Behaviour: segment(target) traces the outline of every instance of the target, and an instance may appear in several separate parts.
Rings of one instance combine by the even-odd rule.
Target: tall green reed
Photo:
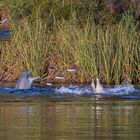
[[[11,24],[12,35],[11,44],[5,56],[3,51],[1,54],[1,63],[4,59],[4,65],[12,65],[13,63],[17,63],[21,70],[32,68],[33,70],[33,75],[41,75],[46,72],[46,67],[48,63],[52,63],[56,67],[63,68],[64,66],[67,67],[72,64],[77,66],[80,70],[80,72],[83,77],[79,76],[80,82],[84,81],[84,78],[87,77],[91,80],[91,77],[98,77],[102,79],[106,84],[113,83],[119,83],[123,79],[131,79],[136,82],[140,81],[139,76],[140,78],[140,51],[139,42],[140,38],[138,33],[136,31],[136,27],[134,24],[132,16],[129,14],[124,15],[121,20],[116,23],[110,23],[109,25],[105,23],[101,24],[98,24],[93,21],[91,22],[92,17],[91,13],[86,13],[86,16],[84,16],[84,23],[79,22],[83,21],[78,18],[79,15],[76,9],[73,5],[73,1],[69,1],[69,3],[62,2],[62,6],[64,10],[60,10],[59,6],[55,3],[51,3],[52,9],[48,14],[47,17],[43,16],[42,15],[43,8],[44,2],[40,2],[38,6],[38,1],[31,1],[30,4],[31,8],[25,8],[27,3],[21,0],[18,5],[8,2],[12,14],[10,18]],[[51,29],[47,27],[52,16],[53,22]],[[65,14],[68,12],[69,14],[69,18],[65,18]],[[51,4],[46,2],[45,5],[49,5],[47,9]],[[20,18],[15,18],[16,13]],[[59,67],[57,61],[61,62]],[[23,8],[20,11],[20,7],[25,7]],[[35,8],[31,7],[35,5]],[[19,10],[19,13],[15,12]],[[56,63],[52,62],[56,60]]]
[[[59,35],[57,34],[61,39],[58,51],[63,61],[70,62],[71,60],[75,63],[81,68],[81,72],[83,72],[85,76],[89,75],[91,78],[92,76],[101,78],[107,83],[120,83],[124,79],[128,80],[129,79],[134,80],[134,81],[138,80],[139,70],[139,64],[140,58],[138,54],[139,52],[139,35],[136,31],[136,26],[133,24],[132,17],[127,15],[117,24],[115,24],[102,26],[91,24],[87,21],[87,24],[81,28],[76,24],[73,24],[66,22],[59,26]],[[66,61],[66,57],[67,59],[69,61]],[[61,37],[60,35],[61,31]]]
[[[12,26],[13,33],[12,40],[10,49],[11,51],[11,55],[14,60],[15,60],[21,65],[22,69],[28,69],[30,68],[34,70],[33,73],[35,75],[39,75],[43,73],[44,71],[45,64],[47,63],[47,57],[49,42],[48,36],[46,36],[46,30],[47,32],[46,26],[41,19],[38,18],[37,20],[32,23],[31,23],[29,19],[24,19],[19,22],[20,23],[14,24]]]

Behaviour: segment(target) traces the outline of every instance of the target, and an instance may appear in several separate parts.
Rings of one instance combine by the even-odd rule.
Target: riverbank
[[[17,3],[17,7],[14,9],[11,5],[5,9],[8,11],[7,18],[10,23],[11,37],[10,42],[0,42],[0,81],[16,81],[22,72],[31,68],[33,76],[41,76],[39,83],[45,83],[50,82],[59,83],[61,80],[55,77],[64,77],[62,83],[86,83],[90,82],[92,77],[99,77],[104,84],[117,84],[122,82],[120,81],[130,79],[135,84],[140,84],[140,46],[139,48],[140,40],[140,36],[138,30],[139,21],[135,21],[132,12],[128,11],[117,16],[111,13],[102,13],[99,21],[92,17],[96,17],[86,12],[83,16],[78,13],[77,9],[65,10],[67,4],[58,5],[62,8],[61,12],[57,9],[60,13],[59,17],[53,10],[53,14],[49,11],[46,17],[41,14],[43,9],[39,4],[37,9],[31,6],[36,3],[31,3],[25,7],[23,3]],[[66,70],[72,68],[76,68],[77,72],[70,72]],[[104,12],[105,10],[97,9],[100,11]]]

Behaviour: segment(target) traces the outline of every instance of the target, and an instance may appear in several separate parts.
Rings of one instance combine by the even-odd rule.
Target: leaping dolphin
[[[16,87],[15,85],[15,89],[30,89],[32,84],[34,80],[36,80],[40,78],[39,76],[37,77],[31,77],[31,75],[30,75],[32,71],[33,70],[28,70],[30,71],[23,72],[20,77],[18,81],[17,82]]]

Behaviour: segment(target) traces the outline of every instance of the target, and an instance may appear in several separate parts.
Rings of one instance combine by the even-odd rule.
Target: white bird
[[[104,89],[100,82],[98,78],[96,80],[96,85],[95,87],[94,79],[92,79],[91,87],[92,87],[93,92],[98,93],[105,93]]]

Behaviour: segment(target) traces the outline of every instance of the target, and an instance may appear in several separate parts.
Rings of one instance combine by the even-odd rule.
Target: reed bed
[[[3,75],[8,74],[12,76],[11,80],[17,79],[20,73],[25,70],[29,69],[33,69],[33,76],[41,75],[40,81],[46,82],[47,81],[59,82],[60,81],[55,79],[55,76],[63,76],[67,78],[62,82],[69,83],[73,82],[80,83],[90,82],[92,77],[94,78],[99,77],[104,83],[109,84],[119,84],[123,80],[131,80],[135,83],[140,83],[140,36],[136,29],[137,25],[134,23],[132,13],[125,13],[120,20],[115,23],[108,22],[110,24],[102,23],[97,24],[97,23],[93,21],[91,23],[91,16],[89,13],[84,19],[84,23],[80,24],[77,18],[76,11],[74,10],[69,12],[69,19],[62,18],[59,21],[55,15],[56,14],[49,15],[52,16],[53,15],[53,24],[50,29],[49,23],[51,23],[43,17],[42,19],[41,9],[32,11],[30,15],[25,15],[25,13],[17,7],[13,10],[11,6],[11,15],[9,18],[11,25],[12,36],[11,41],[9,47],[3,47],[3,44],[0,44],[1,53],[0,54],[0,64],[1,80],[6,79]],[[67,68],[75,67],[79,70],[77,73],[73,73],[67,72]],[[15,20],[14,14],[16,10],[20,10],[21,18]],[[49,68],[54,68],[56,72],[49,72]],[[9,80],[11,78],[6,78]]]
[[[57,35],[56,35],[59,39],[57,49],[58,47],[58,56],[61,57],[61,60],[68,64],[72,62],[80,68],[81,71],[85,77],[98,77],[102,79],[108,84],[111,83],[120,83],[123,79],[127,80],[131,80],[138,81],[140,59],[139,52],[140,54],[139,41],[139,33],[136,32],[136,25],[135,27],[132,21],[132,18],[127,15],[117,24],[111,25],[100,26],[93,24],[87,23],[82,29],[76,25],[69,22],[61,23],[59,26]]]

